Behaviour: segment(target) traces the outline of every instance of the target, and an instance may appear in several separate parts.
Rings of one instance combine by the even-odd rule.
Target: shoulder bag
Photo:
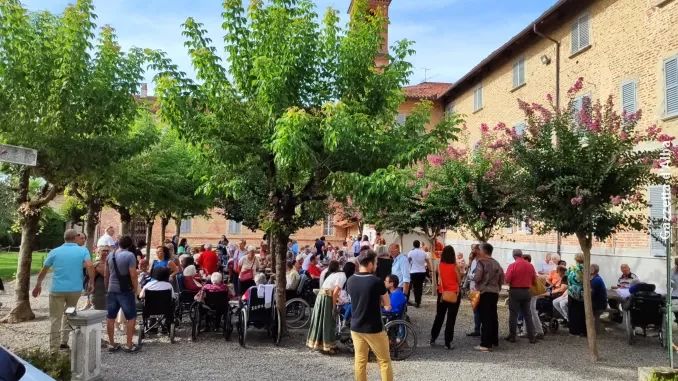
[[[540,279],[539,277],[536,277],[531,286],[530,291],[532,296],[537,296],[545,294],[547,292],[546,288],[544,284]]]
[[[133,291],[131,277],[129,273],[125,275],[120,274],[120,273],[114,253],[112,257],[113,267],[114,267],[114,271],[118,280],[119,285],[120,289],[120,292],[129,292]]]
[[[479,302],[481,292],[478,290],[471,290],[469,293],[469,299],[474,309],[476,308]],[[495,271],[488,279],[487,283],[491,283],[497,275],[498,271]],[[481,263],[482,262],[478,261],[476,267],[480,265]],[[476,286],[478,282],[476,280]],[[492,259],[493,260],[496,262],[496,260]]]

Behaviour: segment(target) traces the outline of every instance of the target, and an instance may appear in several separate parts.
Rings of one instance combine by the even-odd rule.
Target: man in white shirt
[[[114,232],[114,228],[110,225],[106,230],[104,235],[101,236],[98,240],[97,245],[98,247],[105,246],[115,246],[116,242],[113,238]]]
[[[306,254],[305,255],[304,260],[302,266],[302,270],[307,271],[309,267],[311,262],[311,258],[317,254],[317,250],[315,248],[311,248],[313,249],[310,249],[310,253]]]
[[[423,290],[423,284],[426,278],[428,272],[427,268],[431,268],[431,264],[427,254],[420,248],[421,244],[419,240],[415,240],[413,243],[414,250],[410,251],[408,255],[411,265],[410,271],[411,285],[414,292],[415,302],[414,307],[419,308],[421,303]]]
[[[556,261],[552,261],[552,254],[548,252],[545,258],[545,261],[538,264],[537,267],[537,271],[539,275],[547,275],[551,273],[557,266],[557,262]]]

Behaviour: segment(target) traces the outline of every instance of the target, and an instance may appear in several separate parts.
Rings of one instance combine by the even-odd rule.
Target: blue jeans
[[[474,332],[476,333],[480,333],[481,319],[480,313],[478,308],[474,308],[476,309],[473,309],[474,321]]]
[[[116,319],[119,310],[122,309],[124,315],[127,320],[133,320],[137,317],[136,300],[134,292],[131,291],[127,292],[107,292],[107,319]]]
[[[351,317],[351,312],[352,310],[350,302],[349,304],[342,305],[344,320],[349,320]]]

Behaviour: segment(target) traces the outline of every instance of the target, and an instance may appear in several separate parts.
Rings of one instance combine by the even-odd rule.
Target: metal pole
[[[674,365],[673,332],[673,316],[671,294],[672,287],[671,282],[671,274],[672,270],[671,261],[671,229],[669,229],[669,234],[666,240],[666,250],[667,266],[666,264],[667,272],[666,304],[666,317],[665,315],[667,332],[665,332],[669,361],[669,365],[673,370]]]

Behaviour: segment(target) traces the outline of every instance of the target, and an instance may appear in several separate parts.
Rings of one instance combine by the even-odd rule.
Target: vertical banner
[[[663,211],[660,238],[664,242],[666,250],[666,266],[667,272],[666,295],[666,332],[664,332],[664,338],[668,352],[669,365],[672,369],[674,366],[673,329],[673,312],[671,295],[672,291],[671,277],[672,269],[671,251],[672,231],[671,227],[672,213],[672,199],[670,181],[672,176],[670,166],[672,154],[672,142],[668,141],[663,142],[663,149],[660,156],[661,169],[660,170],[660,176],[665,179],[667,184],[662,187],[662,205]]]

